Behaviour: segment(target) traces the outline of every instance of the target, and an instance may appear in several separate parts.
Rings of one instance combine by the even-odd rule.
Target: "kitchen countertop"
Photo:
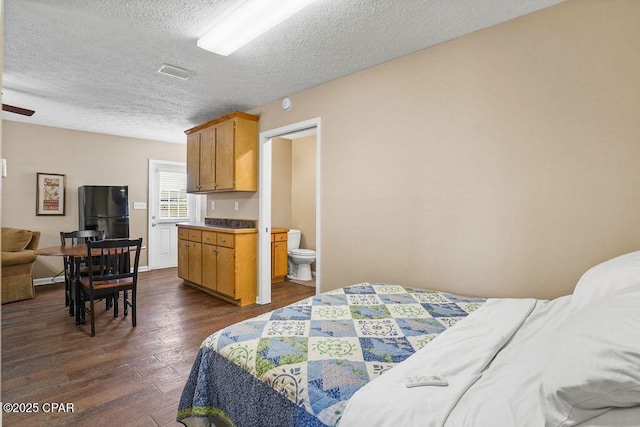
[[[193,228],[208,231],[220,232],[234,234],[242,234],[257,233],[258,229],[256,228],[243,228],[231,227],[216,225],[215,226],[200,222],[183,222],[175,224],[179,227]]]

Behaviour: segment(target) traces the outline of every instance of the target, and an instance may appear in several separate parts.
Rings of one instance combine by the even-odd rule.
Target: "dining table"
[[[85,324],[84,308],[80,300],[80,288],[79,283],[80,276],[79,274],[81,261],[88,256],[88,246],[85,244],[73,244],[71,245],[63,245],[53,246],[37,249],[35,252],[36,255],[45,256],[52,256],[69,257],[73,259],[72,265],[73,267],[69,278],[71,289],[65,291],[69,291],[70,295],[73,295],[73,315],[70,309],[70,316],[75,315],[76,324]],[[98,256],[102,253],[100,248],[92,250],[91,256]],[[142,245],[141,249],[147,248]]]

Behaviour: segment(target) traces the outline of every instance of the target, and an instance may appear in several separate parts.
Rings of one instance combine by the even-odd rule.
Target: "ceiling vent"
[[[184,80],[189,79],[194,73],[191,71],[178,67],[166,64],[163,64],[157,71],[160,73],[167,75]]]

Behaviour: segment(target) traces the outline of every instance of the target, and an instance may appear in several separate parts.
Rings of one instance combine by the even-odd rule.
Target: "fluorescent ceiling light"
[[[227,56],[315,1],[316,0],[248,0],[215,26],[206,34],[197,41],[197,46],[220,55]]]

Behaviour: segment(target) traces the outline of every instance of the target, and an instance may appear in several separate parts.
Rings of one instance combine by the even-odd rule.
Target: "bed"
[[[640,251],[612,259],[585,272],[571,295],[549,301],[530,299],[485,299],[379,283],[363,283],[324,293],[218,331],[203,342],[183,392],[176,419],[187,426],[414,426],[551,426],[628,427],[640,425]],[[446,379],[447,386],[405,387],[409,378],[436,375]]]

